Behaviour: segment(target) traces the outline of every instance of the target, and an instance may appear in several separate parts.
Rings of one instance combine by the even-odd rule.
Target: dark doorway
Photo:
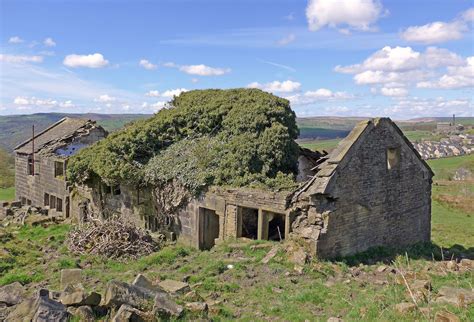
[[[285,239],[285,216],[284,214],[272,213],[268,213],[269,218],[268,227],[268,239],[271,240],[276,241],[280,241]]]
[[[215,239],[219,237],[219,229],[220,231],[219,222],[219,217],[214,210],[209,209],[205,208],[199,208],[200,222],[200,228],[201,226],[200,235],[200,249],[205,249],[207,250],[212,248],[215,244]]]
[[[243,237],[251,239],[258,239],[258,209],[249,208],[243,207],[239,207],[239,211],[242,219],[241,220],[242,225],[241,234],[242,235],[238,237]]]

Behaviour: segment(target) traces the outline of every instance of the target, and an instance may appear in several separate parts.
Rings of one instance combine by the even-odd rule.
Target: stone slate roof
[[[57,139],[66,138],[72,136],[78,131],[83,128],[87,125],[94,122],[90,120],[84,119],[73,118],[65,117],[39,133],[35,134],[34,143],[35,153],[48,146],[52,142],[59,140]],[[15,147],[14,151],[18,153],[30,154],[32,151],[32,140],[31,138],[26,141]]]
[[[428,164],[422,158],[413,145],[398,127],[397,125],[388,118],[378,118],[359,122],[353,129],[346,138],[344,138],[332,152],[328,156],[327,160],[315,168],[316,174],[294,193],[294,198],[298,198],[303,193],[308,195],[319,194],[317,193],[323,194],[327,193],[327,189],[331,179],[338,166],[347,154],[349,150],[357,145],[359,139],[366,130],[374,127],[380,122],[389,122],[390,124],[402,138],[424,166],[425,166],[433,176],[434,174]]]

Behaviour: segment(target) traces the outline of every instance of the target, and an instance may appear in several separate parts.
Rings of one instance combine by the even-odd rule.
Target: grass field
[[[13,201],[15,197],[15,188],[13,187],[9,187],[11,188],[0,188],[0,201]]]
[[[433,190],[432,229],[432,244],[420,245],[398,252],[386,249],[373,250],[368,253],[334,262],[313,260],[304,265],[302,274],[294,272],[294,264],[290,263],[283,247],[268,264],[262,264],[261,260],[276,243],[255,241],[249,243],[230,241],[216,247],[210,251],[199,251],[178,245],[168,246],[160,251],[133,261],[119,261],[99,258],[94,256],[77,256],[70,254],[63,242],[71,227],[67,225],[55,225],[47,227],[0,228],[0,285],[18,281],[31,286],[30,293],[39,283],[51,289],[58,289],[60,270],[64,268],[82,267],[85,278],[83,285],[88,289],[103,292],[107,282],[114,279],[130,282],[138,272],[153,280],[170,278],[178,280],[187,279],[193,289],[206,300],[216,302],[211,313],[214,320],[239,319],[249,321],[258,320],[325,321],[330,317],[339,317],[347,321],[433,321],[434,313],[441,310],[454,313],[463,321],[474,321],[474,307],[463,308],[434,302],[430,300],[442,286],[472,288],[474,281],[472,272],[449,270],[440,258],[461,255],[474,258],[474,214],[466,205],[473,204],[473,182],[449,181],[458,167],[472,168],[474,155],[470,156],[428,161],[436,174]],[[429,280],[433,288],[426,297],[417,300],[419,307],[426,309],[426,313],[416,310],[403,314],[397,312],[395,305],[402,302],[410,302],[411,298],[404,283],[400,281],[400,275],[391,273],[394,267],[405,272],[409,283],[414,279]],[[462,196],[462,204],[443,196]],[[385,265],[390,268],[382,273],[378,272],[379,265]],[[198,319],[199,316],[186,315],[184,319]],[[450,252],[442,255],[440,247]],[[186,301],[180,297],[177,301]]]

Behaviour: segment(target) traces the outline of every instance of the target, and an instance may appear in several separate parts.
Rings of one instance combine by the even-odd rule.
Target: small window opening
[[[55,161],[54,164],[54,175],[55,177],[60,179],[64,179],[64,163],[59,161]]]
[[[242,223],[241,237],[243,237],[251,239],[257,239],[258,237],[258,209],[249,208],[243,207],[239,207],[239,212],[241,213]]]
[[[268,225],[268,239],[274,241],[281,241],[285,239],[285,216],[284,214],[272,213],[268,213],[268,216],[270,216]]]
[[[32,201],[29,199],[26,200],[27,204],[28,205],[32,205]]]
[[[33,157],[34,156],[30,155],[28,157],[28,175],[33,175],[34,177],[34,162]]]
[[[50,207],[51,209],[55,209],[56,207],[56,197],[52,195],[50,197]]]
[[[109,186],[104,184],[102,187],[103,187],[103,192],[106,194],[111,194],[112,192],[112,188]]]
[[[57,198],[56,201],[56,209],[58,212],[62,212],[63,210],[63,203],[61,198]]]
[[[44,196],[44,206],[49,206],[50,200],[50,195],[47,193],[45,193]]]
[[[400,148],[396,147],[398,148],[388,148],[387,151],[387,169],[389,170],[394,169],[399,165],[400,161]]]
[[[25,197],[21,197],[21,203],[22,205],[26,205],[26,198]]]
[[[120,185],[117,185],[113,187],[112,192],[113,195],[119,195],[121,194]]]

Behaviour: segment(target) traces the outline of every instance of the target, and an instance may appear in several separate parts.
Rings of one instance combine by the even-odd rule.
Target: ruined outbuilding
[[[165,233],[171,238],[200,249],[208,249],[226,239],[243,238],[281,241],[290,238],[303,241],[314,255],[321,257],[343,256],[363,251],[375,246],[401,246],[430,240],[431,222],[431,187],[433,172],[396,125],[389,118],[379,118],[360,122],[330,155],[303,149],[299,150],[299,172],[296,180],[301,183],[296,190],[275,192],[265,190],[211,186],[197,197],[186,195],[178,184],[169,186],[165,190],[124,185],[108,186],[98,179],[77,187],[72,201],[74,218],[81,222],[92,216],[106,217],[114,215],[125,216],[144,228]],[[163,204],[169,205],[167,209],[162,208]]]
[[[93,121],[66,117],[60,120],[44,130],[36,134],[33,133],[32,137],[15,148],[15,177],[16,199],[23,205],[41,207],[53,216],[70,216],[70,202],[71,186],[66,179],[66,170],[68,158],[75,154],[83,148],[96,142],[107,136],[107,132]]]

